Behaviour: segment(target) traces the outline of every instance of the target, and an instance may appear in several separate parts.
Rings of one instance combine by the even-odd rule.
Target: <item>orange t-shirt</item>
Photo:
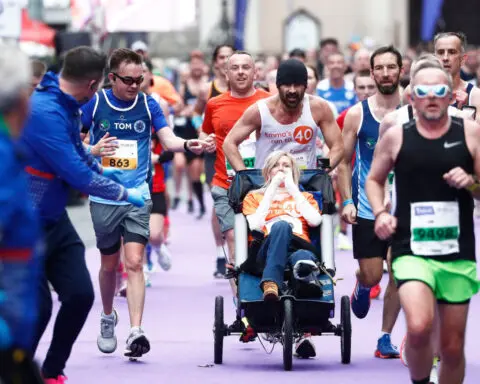
[[[268,235],[271,227],[274,223],[281,220],[286,221],[291,224],[294,235],[300,237],[309,242],[310,242],[309,233],[309,226],[306,220],[301,215],[296,208],[296,204],[293,197],[286,193],[284,198],[280,200],[274,200],[271,205],[265,220],[266,224],[263,230],[266,236]],[[264,196],[262,192],[249,192],[243,202],[242,212],[246,216],[254,214],[259,206]],[[318,204],[314,198],[313,195],[307,192],[302,192],[308,202],[318,210],[319,210]]]
[[[202,129],[206,134],[215,134],[216,142],[216,149],[215,174],[212,181],[213,185],[226,189],[229,188],[231,179],[227,174],[225,157],[222,147],[226,136],[243,114],[248,107],[259,100],[271,96],[269,93],[262,90],[257,90],[253,95],[245,98],[236,98],[231,96],[230,91],[208,100],[205,111]]]
[[[153,76],[154,82],[152,89],[152,91],[156,93],[161,97],[167,101],[169,105],[174,105],[180,101],[181,101],[181,97],[175,89],[169,80],[160,76]]]

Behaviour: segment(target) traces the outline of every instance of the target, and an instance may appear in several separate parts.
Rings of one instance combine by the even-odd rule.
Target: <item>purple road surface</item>
[[[383,301],[383,291],[379,300],[374,300],[367,319],[359,320],[352,315],[353,338],[352,343],[352,360],[350,365],[342,365],[340,359],[340,338],[331,336],[313,337],[317,352],[317,358],[306,361],[293,358],[293,372],[283,372],[281,345],[277,345],[271,355],[266,354],[259,343],[240,344],[236,336],[227,337],[224,344],[224,365],[213,366],[213,337],[212,332],[214,309],[214,296],[225,295],[225,320],[230,323],[234,318],[234,310],[227,281],[219,281],[212,278],[215,251],[209,221],[206,217],[200,222],[182,212],[173,212],[171,217],[172,227],[172,238],[170,247],[174,257],[173,267],[168,273],[161,271],[152,275],[152,287],[147,289],[143,328],[150,339],[152,350],[140,362],[132,363],[123,357],[123,349],[129,328],[126,299],[116,298],[114,304],[120,315],[120,321],[117,328],[118,350],[110,355],[101,354],[96,345],[101,307],[98,283],[99,256],[95,248],[87,251],[87,259],[96,291],[96,300],[87,322],[75,345],[66,370],[69,384],[101,383],[106,384],[137,383],[204,383],[208,384],[261,383],[290,384],[294,382],[316,382],[341,384],[410,383],[408,371],[399,360],[380,360],[373,356],[380,330]],[[476,296],[472,301],[466,340],[467,376],[465,383],[473,384],[480,382],[480,351],[478,347],[480,316],[480,300]],[[354,285],[354,272],[356,265],[350,252],[337,252],[338,277],[345,279],[338,282],[336,294],[337,304],[342,294],[350,295]],[[394,343],[400,346],[405,330],[404,316],[402,312],[392,335]],[[51,335],[52,327],[51,323],[39,347],[38,358],[44,358]],[[387,276],[383,276],[382,287],[387,284]]]

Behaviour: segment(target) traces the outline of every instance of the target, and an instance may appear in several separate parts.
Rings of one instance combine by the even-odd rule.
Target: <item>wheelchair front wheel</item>
[[[224,305],[223,296],[217,296],[215,299],[215,307],[214,330],[213,328],[214,336],[214,364],[222,364],[223,360],[223,341],[225,333],[224,314]]]
[[[352,334],[351,321],[350,298],[347,296],[343,296],[341,299],[341,359],[343,364],[350,364],[351,356],[351,338]]]
[[[293,352],[293,303],[291,299],[284,299],[284,319],[282,332],[283,344],[283,360],[284,370],[288,371],[292,370]]]

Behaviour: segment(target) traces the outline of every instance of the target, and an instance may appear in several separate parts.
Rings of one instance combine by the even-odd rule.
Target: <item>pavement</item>
[[[352,359],[349,365],[340,364],[340,337],[326,336],[313,338],[317,352],[317,357],[309,360],[294,359],[292,372],[283,371],[281,346],[277,345],[271,354],[266,353],[259,342],[242,344],[235,335],[225,339],[223,365],[213,365],[213,339],[214,297],[222,294],[225,298],[225,322],[232,323],[235,314],[228,281],[213,279],[215,248],[208,215],[199,221],[186,213],[186,205],[181,205],[177,211],[171,213],[172,231],[171,241],[169,246],[174,257],[172,269],[168,272],[159,271],[151,276],[152,287],[147,289],[143,326],[151,343],[152,350],[138,362],[130,362],[122,355],[129,328],[126,299],[116,298],[114,304],[120,316],[117,332],[119,346],[116,352],[110,355],[103,354],[97,349],[96,340],[99,330],[99,318],[101,306],[98,284],[99,255],[96,249],[89,211],[87,205],[69,209],[70,216],[88,249],[86,254],[87,262],[95,286],[96,298],[94,306],[74,348],[65,372],[69,379],[67,384],[87,384],[95,382],[104,384],[141,383],[206,383],[252,384],[269,382],[277,384],[300,382],[391,384],[410,383],[408,371],[399,360],[383,360],[373,357],[380,331],[383,300],[383,291],[378,300],[374,300],[367,318],[360,320],[352,316]],[[467,375],[464,383],[471,384],[478,383],[480,375],[480,350],[476,344],[480,338],[480,332],[476,324],[480,324],[480,301],[478,296],[472,300],[466,339]],[[350,252],[337,252],[337,276],[345,278],[337,283],[336,300],[338,306],[342,295],[350,295],[354,285],[354,272],[356,265]],[[404,317],[401,313],[392,335],[393,342],[399,346],[405,333]],[[37,357],[40,361],[45,355],[51,336],[53,321],[41,341]],[[384,289],[388,280],[386,274],[381,284]],[[58,300],[55,304],[54,315],[58,309]],[[338,315],[334,322],[339,323]]]

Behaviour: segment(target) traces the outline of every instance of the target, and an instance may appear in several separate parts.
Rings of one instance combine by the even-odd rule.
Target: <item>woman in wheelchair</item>
[[[281,293],[285,293],[284,287],[285,270],[290,269],[293,275],[292,284],[289,288],[297,298],[304,298],[321,297],[322,291],[321,285],[316,277],[318,273],[317,258],[314,252],[316,248],[310,243],[309,232],[309,227],[316,227],[320,225],[322,218],[319,207],[312,194],[300,191],[299,186],[300,171],[292,155],[283,151],[274,151],[266,160],[262,173],[266,183],[261,189],[249,192],[243,202],[242,212],[246,217],[251,232],[249,253],[254,252],[257,265],[263,268],[261,284],[264,300],[278,300]]]

